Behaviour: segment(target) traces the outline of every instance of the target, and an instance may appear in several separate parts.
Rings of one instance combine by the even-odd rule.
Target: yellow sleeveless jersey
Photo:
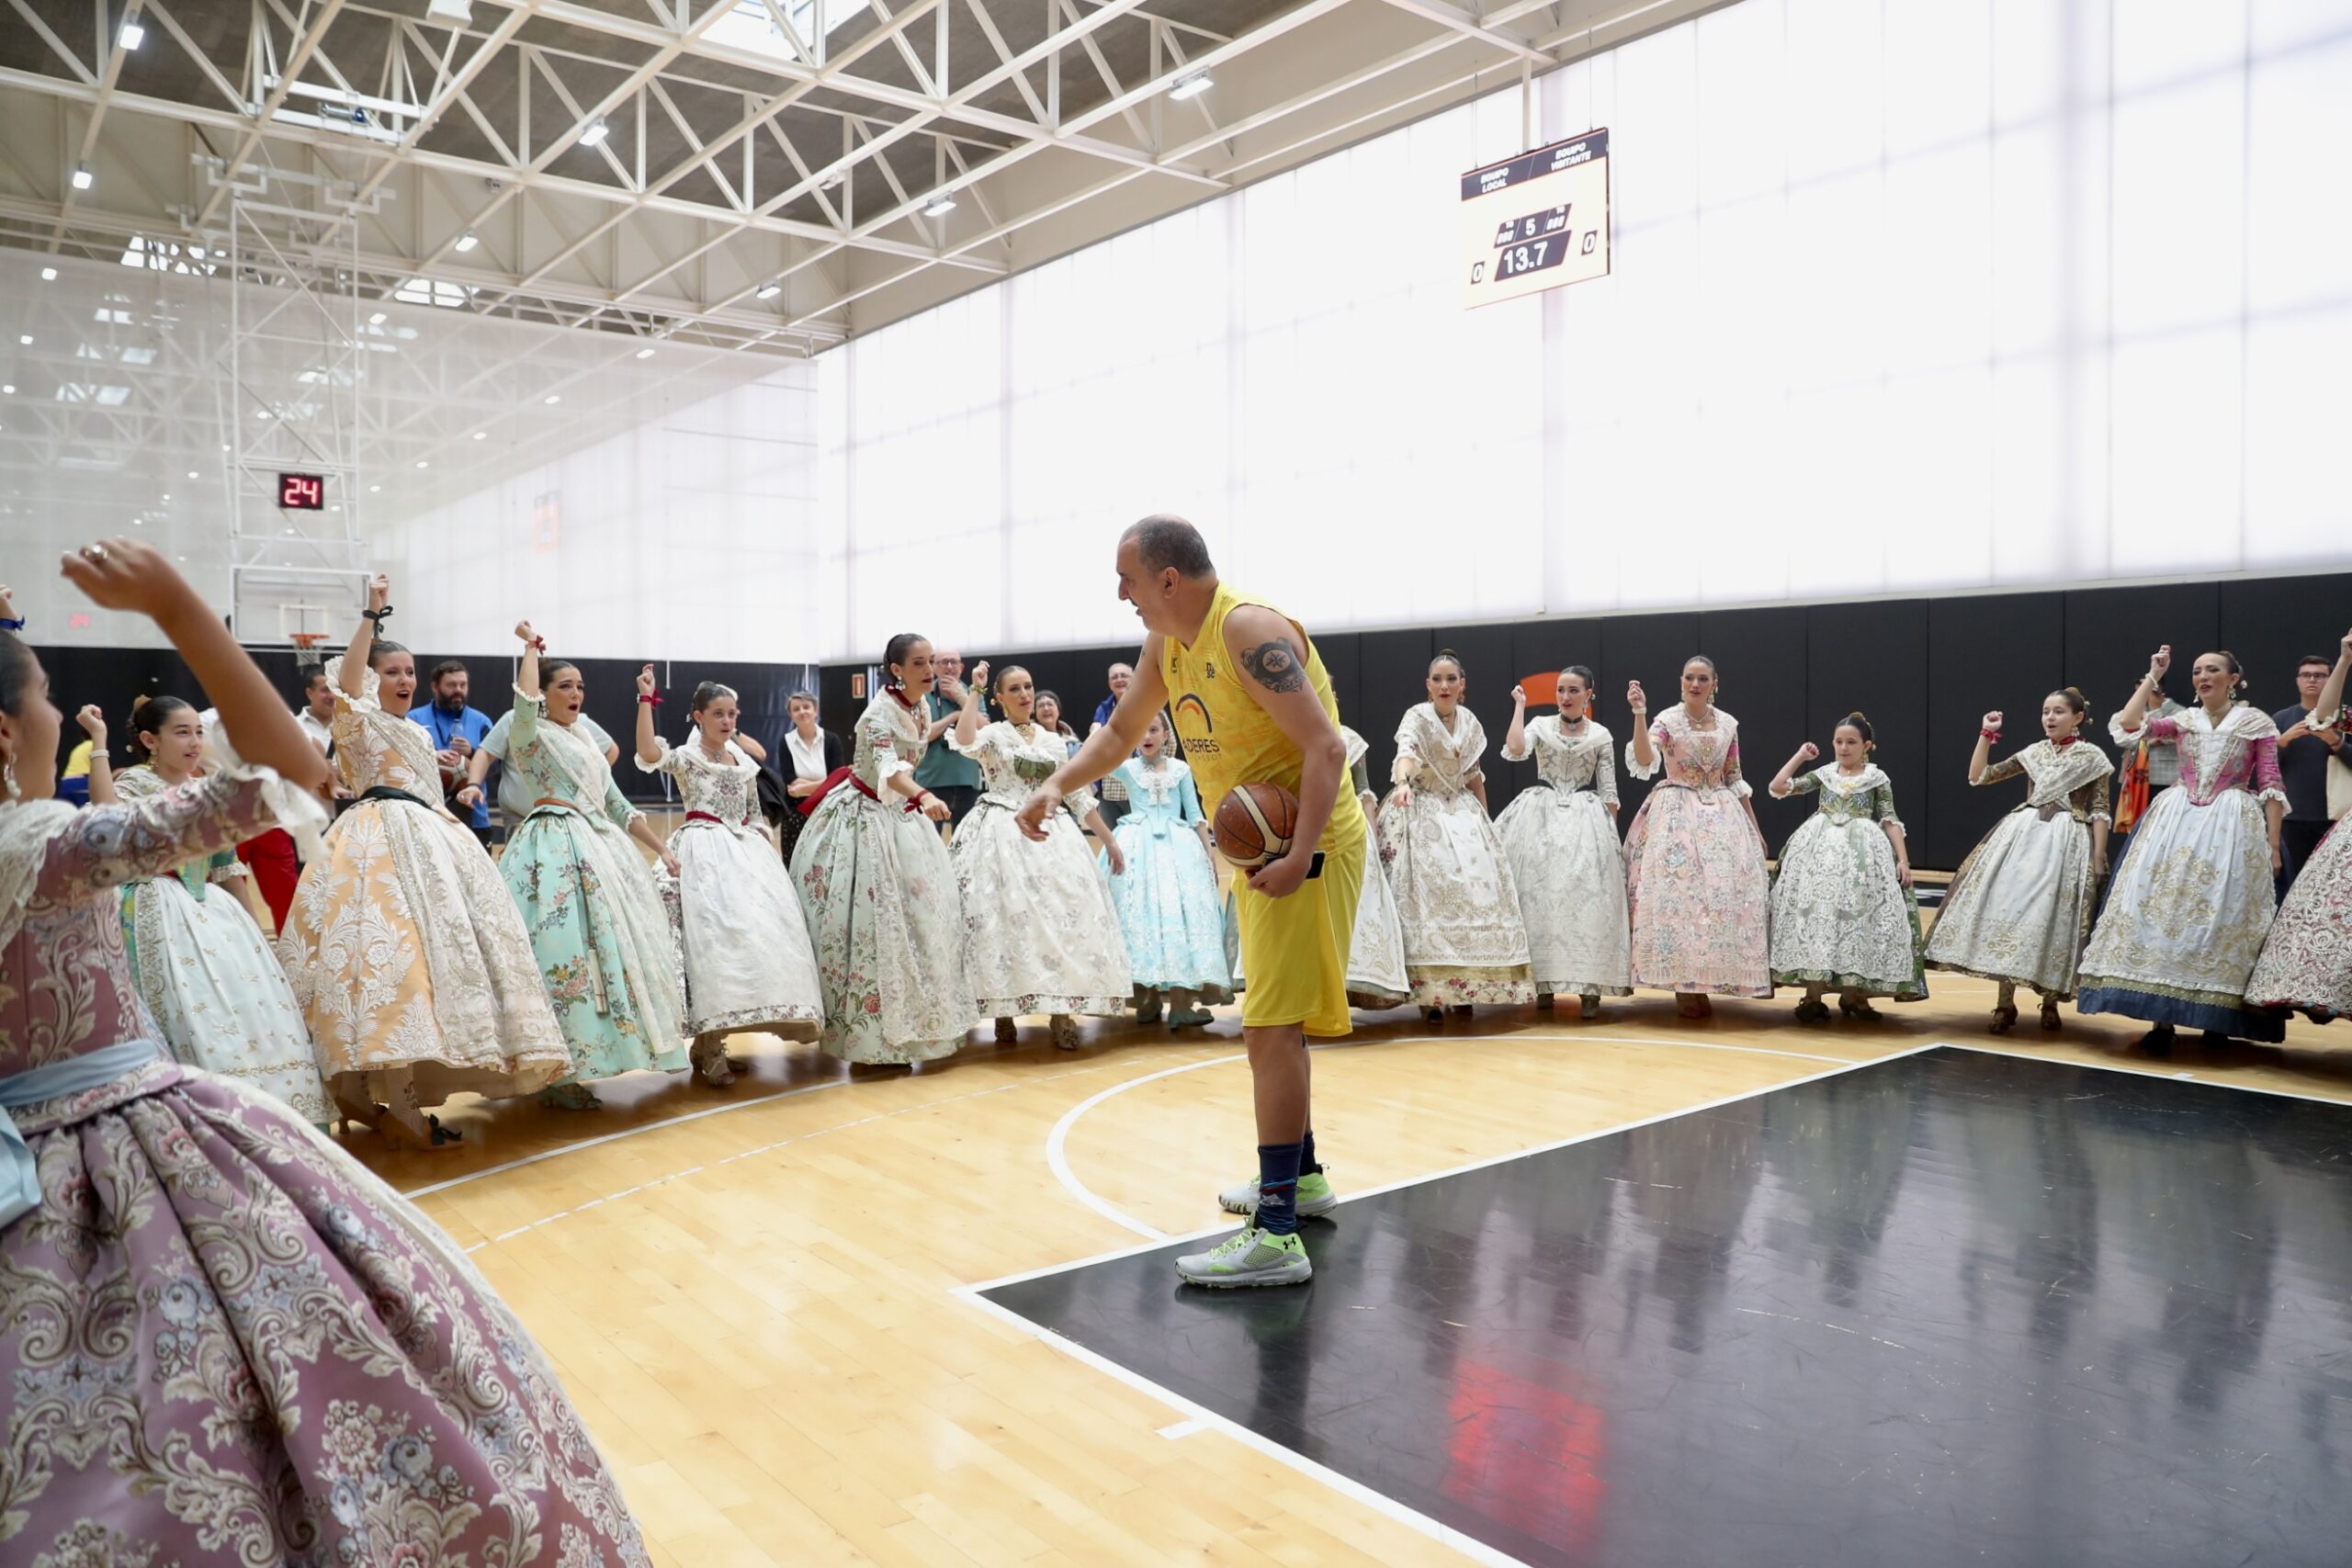
[[[1163,637],[1162,670],[1178,738],[1199,786],[1203,809],[1212,818],[1227,793],[1245,783],[1273,782],[1297,795],[1302,781],[1302,754],[1254,699],[1255,682],[1234,664],[1225,638],[1225,622],[1232,610],[1244,604],[1266,607],[1289,621],[1305,652],[1306,680],[1336,729],[1341,722],[1326,669],[1304,627],[1275,607],[1221,582],[1209,611],[1190,648]],[[1367,829],[1361,806],[1344,774],[1319,846],[1328,852],[1363,843]]]

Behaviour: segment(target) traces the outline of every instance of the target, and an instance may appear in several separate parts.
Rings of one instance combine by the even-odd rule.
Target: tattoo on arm
[[[1284,693],[1301,690],[1306,682],[1304,664],[1285,639],[1276,638],[1244,651],[1241,661],[1244,668],[1258,683],[1272,692]]]

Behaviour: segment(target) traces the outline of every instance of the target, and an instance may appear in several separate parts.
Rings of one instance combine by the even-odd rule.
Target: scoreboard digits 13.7
[[[1608,274],[1610,267],[1608,131],[1602,129],[1466,173],[1461,179],[1465,306],[1474,307]]]

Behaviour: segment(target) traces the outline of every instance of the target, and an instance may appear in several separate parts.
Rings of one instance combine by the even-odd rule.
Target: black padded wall
[[[2160,642],[2175,647],[2174,696],[2188,698],[2188,664],[2199,650],[2226,646],[2247,665],[2251,699],[2268,712],[2294,703],[2293,661],[2303,652],[2331,652],[2352,620],[2352,572],[2256,580],[1579,618],[1316,636],[1345,722],[1367,738],[1375,787],[1385,788],[1397,718],[1424,695],[1423,678],[1433,649],[1451,645],[1470,663],[1468,703],[1487,730],[1489,805],[1498,812],[1533,778],[1532,768],[1501,761],[1513,682],[1577,662],[1596,671],[1599,716],[1622,746],[1630,734],[1625,684],[1641,680],[1654,714],[1677,702],[1682,660],[1702,651],[1719,663],[1724,707],[1740,719],[1744,771],[1757,792],[1759,821],[1775,853],[1811,804],[1770,802],[1765,787],[1790,753],[1807,739],[1827,752],[1833,725],[1849,709],[1864,710],[1879,734],[1876,759],[1893,779],[1917,866],[1951,870],[1996,819],[2023,798],[2017,784],[1971,790],[1964,774],[1982,714],[1997,707],[2007,716],[2001,753],[2040,738],[2039,705],[2049,690],[2072,682],[2087,694],[2095,743],[2112,753],[2106,729]],[[1022,656],[1041,679],[1051,670],[1081,730],[1102,692],[1102,669],[1135,649],[1119,647]],[[827,725],[847,724],[846,670],[824,671]],[[1648,786],[1620,773],[1627,824]],[[1532,694],[1538,713],[1549,706],[1549,692]],[[967,660],[1006,654],[965,649]]]

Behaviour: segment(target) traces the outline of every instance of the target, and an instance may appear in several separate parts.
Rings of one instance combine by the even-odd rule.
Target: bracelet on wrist
[[[25,618],[16,617],[0,617],[0,629],[15,632],[23,630],[27,624]]]
[[[639,694],[637,700],[640,705],[658,706],[662,705],[662,699],[659,694]]]
[[[362,610],[360,618],[368,619],[379,632],[383,622],[393,616],[394,607],[388,604],[379,609]]]
[[[1980,729],[1980,737],[1985,740],[1996,742],[2001,739],[2001,730],[1987,728]]]

